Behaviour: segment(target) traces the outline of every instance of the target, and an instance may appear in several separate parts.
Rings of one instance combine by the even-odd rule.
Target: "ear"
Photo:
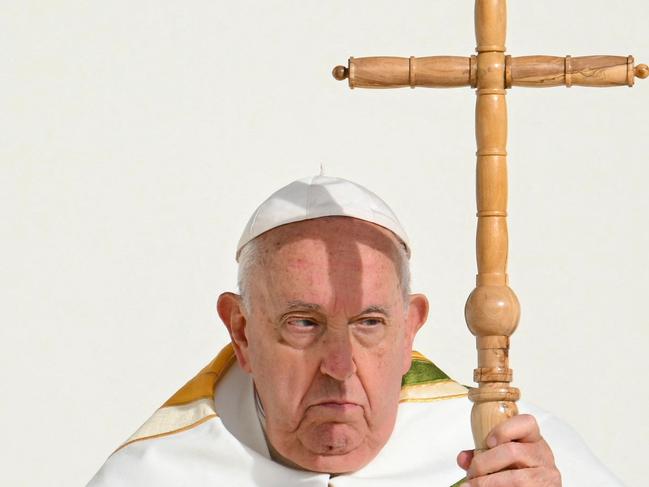
[[[403,374],[407,373],[410,367],[413,342],[416,334],[426,321],[428,315],[429,305],[428,301],[425,295],[421,294],[414,294],[409,296],[409,304],[406,319],[406,335],[404,345],[404,353]]]
[[[240,367],[249,374],[251,371],[249,356],[248,340],[246,334],[247,318],[245,315],[240,296],[231,292],[227,292],[220,295],[217,302],[217,310],[220,317],[228,330],[235,353]]]

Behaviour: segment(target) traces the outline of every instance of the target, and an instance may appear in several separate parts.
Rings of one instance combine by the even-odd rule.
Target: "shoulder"
[[[214,404],[214,395],[216,387],[235,361],[234,352],[230,344],[222,349],[216,357],[175,393],[127,440],[116,451],[134,443],[181,433],[198,426],[211,419],[218,417]]]
[[[163,478],[158,478],[159,474],[168,476],[174,469],[185,470],[193,461],[192,456],[199,452],[199,456],[203,456],[218,446],[218,457],[228,461],[229,452],[235,452],[237,448],[236,442],[232,443],[224,432],[224,428],[215,407],[214,394],[216,387],[234,363],[234,354],[231,346],[226,346],[214,359],[175,393],[129,438],[112,453],[100,470],[90,482],[89,487],[128,485],[166,485]],[[215,443],[214,438],[220,439]]]

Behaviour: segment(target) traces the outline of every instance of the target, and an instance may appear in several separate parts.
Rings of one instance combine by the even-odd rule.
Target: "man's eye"
[[[326,323],[315,317],[311,318],[296,316],[290,316],[282,320],[280,328],[281,339],[288,345],[297,349],[304,349],[315,343],[324,331]]]
[[[383,324],[383,320],[379,318],[366,318],[358,322],[364,326],[371,327],[375,327],[379,325]]]
[[[313,329],[317,327],[318,323],[312,320],[308,319],[293,319],[288,321],[288,325],[294,329],[307,330]]]
[[[387,329],[387,321],[380,317],[363,317],[354,322],[353,325],[354,334],[362,345],[371,347],[381,342],[386,337]]]

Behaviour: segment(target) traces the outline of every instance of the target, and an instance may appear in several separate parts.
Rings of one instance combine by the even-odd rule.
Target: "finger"
[[[474,450],[466,450],[460,452],[457,457],[457,465],[465,471],[469,469],[471,462],[474,456]]]
[[[561,487],[561,477],[558,470],[540,467],[536,468],[517,470],[508,470],[486,476],[474,478],[462,484],[461,487],[513,487],[534,486],[555,487]]]
[[[528,443],[540,441],[542,439],[538,424],[533,416],[526,414],[516,416],[512,417],[496,426],[489,434],[486,441],[488,447],[491,448],[498,445],[512,441],[516,441]]]
[[[502,471],[506,469],[521,469],[541,467],[549,467],[554,468],[554,461],[548,446],[544,441],[535,443],[527,443],[509,442],[495,447],[489,450],[484,451],[474,457],[467,472],[467,478],[472,478],[479,477]]]

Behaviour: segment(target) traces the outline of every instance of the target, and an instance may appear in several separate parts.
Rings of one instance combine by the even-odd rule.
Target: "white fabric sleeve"
[[[541,433],[549,445],[554,455],[556,464],[561,474],[563,487],[624,487],[621,481],[617,478],[598,460],[575,430],[566,423],[549,413],[526,403],[521,403],[521,413],[528,413],[534,415],[539,425]]]

